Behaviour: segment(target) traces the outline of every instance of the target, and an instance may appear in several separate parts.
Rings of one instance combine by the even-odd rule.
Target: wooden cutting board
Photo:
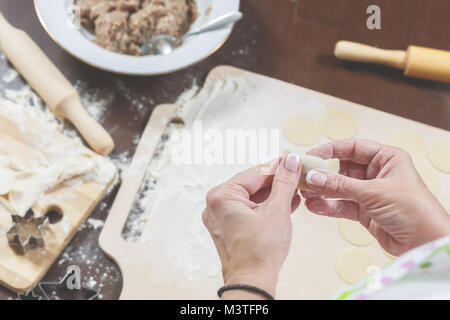
[[[143,242],[128,242],[123,239],[121,234],[149,164],[166,125],[173,120],[179,120],[176,112],[178,105],[160,105],[155,109],[143,134],[128,173],[123,176],[123,181],[99,239],[101,249],[119,265],[123,276],[123,287],[121,299],[203,299],[216,298],[215,292],[220,284],[220,275],[212,278],[200,275],[198,281],[188,281],[177,275],[165,277],[163,265],[169,266],[175,261],[165,260],[161,261],[150,254],[171,246],[166,239],[161,240],[160,246],[154,244],[150,246]],[[290,253],[282,270],[278,290],[278,299],[326,298],[347,285],[337,275],[334,267],[337,254],[352,246],[339,235],[337,219],[322,217],[310,213],[302,206],[297,214],[293,215],[294,232],[293,241]],[[399,130],[407,130],[419,134],[428,142],[438,139],[450,139],[449,132],[372,109],[364,106],[232,67],[222,65],[212,70],[208,76],[206,82],[211,82],[225,75],[243,75],[257,88],[278,87],[284,102],[295,101],[300,108],[311,108],[312,113],[316,112],[313,105],[306,103],[312,99],[319,101],[328,109],[342,109],[353,114],[359,125],[358,137],[386,143],[389,136]],[[450,193],[450,176],[433,169],[428,162],[427,167],[439,177],[440,183],[439,198]],[[365,248],[373,255],[378,266],[384,266],[390,259],[375,242]],[[171,225],[178,215],[181,219],[182,212],[172,212],[168,209],[162,214],[167,215],[167,229],[163,231],[176,237],[184,229],[172,229]],[[286,146],[293,150],[304,152],[311,148],[299,148],[286,142]],[[152,224],[151,216],[146,223]],[[174,203],[178,196],[174,194]],[[281,102],[279,108],[284,108]]]
[[[63,215],[61,220],[53,224],[49,224],[49,228],[44,237],[46,245],[42,248],[31,250],[22,256],[15,253],[10,247],[7,240],[6,233],[12,225],[10,212],[0,205],[0,284],[16,292],[25,292],[35,287],[67,245],[84,221],[90,214],[102,198],[114,180],[114,178],[105,185],[94,182],[82,183],[72,186],[59,186],[52,192],[45,195],[33,208],[37,216],[45,215],[50,211],[56,211]],[[16,128],[14,123],[0,116],[0,141],[17,150],[17,155],[25,157],[31,153],[35,152],[32,145],[26,145],[24,135]],[[66,139],[62,134],[56,133]],[[33,138],[28,137],[28,141]]]

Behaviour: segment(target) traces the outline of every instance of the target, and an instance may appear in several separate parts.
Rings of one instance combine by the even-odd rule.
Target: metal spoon
[[[227,26],[240,20],[244,15],[240,12],[236,12],[234,13],[229,13],[219,17],[209,22],[198,29],[193,31],[186,34],[180,38],[176,38],[166,34],[161,34],[154,37],[148,40],[141,48],[141,52],[142,56],[151,55],[167,55],[172,53],[174,49],[183,44],[186,39],[192,36],[207,32],[221,29]]]

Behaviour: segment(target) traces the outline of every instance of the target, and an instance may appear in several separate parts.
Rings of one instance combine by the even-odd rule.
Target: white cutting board
[[[198,215],[191,217],[183,216],[183,211],[178,202],[182,199],[189,203],[189,194],[172,194],[162,185],[156,188],[156,196],[165,199],[165,204],[150,212],[144,236],[153,242],[140,241],[133,243],[123,240],[121,234],[150,160],[164,128],[172,120],[178,118],[175,105],[161,105],[155,109],[140,142],[130,169],[124,176],[122,184],[99,239],[101,248],[119,265],[123,275],[123,290],[120,299],[216,299],[216,291],[222,284],[220,270],[211,273],[211,266],[217,266],[217,257],[206,231],[202,229],[202,243],[198,242],[194,251],[190,245],[191,240],[185,230],[192,224],[200,225],[202,208],[198,208]],[[343,239],[339,233],[336,219],[311,214],[302,206],[293,216],[294,231],[292,247],[281,273],[277,295],[278,299],[305,299],[326,298],[347,285],[335,273],[335,260],[339,253],[352,246]],[[354,115],[359,127],[357,138],[365,138],[385,143],[390,135],[403,129],[417,133],[427,141],[450,139],[449,132],[405,119],[344,100],[232,67],[222,66],[212,70],[206,80],[207,84],[225,75],[242,75],[255,90],[266,90],[270,87],[276,88],[278,102],[271,115],[274,120],[273,127],[281,128],[283,119],[295,113],[320,116],[327,109],[343,109]],[[381,250],[378,244],[374,243],[364,248],[372,253],[379,267],[391,261]],[[437,195],[441,197],[450,194],[450,176],[437,171],[427,164],[439,177],[441,190]],[[172,185],[177,183],[177,175],[183,175],[188,168],[174,168],[166,174],[173,177]],[[305,153],[309,148],[300,148],[283,139],[282,148]],[[201,176],[203,171],[191,169]],[[223,113],[217,112],[218,117],[227,116]],[[329,141],[323,137],[319,144]]]

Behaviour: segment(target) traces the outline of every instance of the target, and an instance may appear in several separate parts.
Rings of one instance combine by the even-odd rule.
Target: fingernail
[[[289,171],[293,173],[295,173],[298,171],[300,163],[300,158],[297,154],[293,153],[290,153],[286,158],[284,164],[284,168]]]
[[[327,176],[324,174],[320,172],[315,170],[312,170],[307,173],[306,180],[308,184],[319,187],[323,187],[326,185],[327,181]]]

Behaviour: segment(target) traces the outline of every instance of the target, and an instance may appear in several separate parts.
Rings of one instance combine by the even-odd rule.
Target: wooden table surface
[[[450,50],[450,39],[447,32],[450,28],[450,0],[380,0],[376,1],[354,0],[242,0],[241,8],[246,18],[238,24],[228,42],[216,53],[204,61],[188,69],[167,75],[154,77],[137,77],[117,75],[98,70],[77,60],[63,50],[52,40],[39,23],[31,0],[17,1],[0,1],[0,9],[9,21],[29,34],[73,83],[81,81],[91,88],[113,95],[101,122],[111,133],[116,142],[116,156],[125,152],[134,153],[135,135],[141,133],[154,107],[159,104],[174,102],[178,96],[195,82],[201,84],[208,71],[217,65],[227,64],[243,68],[411,119],[445,129],[450,131],[450,85],[420,80],[404,78],[401,71],[377,66],[341,62],[333,57],[333,49],[336,42],[342,39],[361,42],[385,48],[404,49],[411,44],[420,45]],[[80,266],[83,284],[89,284],[100,290],[102,299],[114,299],[119,297],[122,285],[120,270],[99,249],[97,240],[100,230],[85,226],[77,234],[46,276],[43,281],[56,281],[65,274],[67,267],[74,264]],[[366,26],[366,8],[376,2],[382,9],[382,30],[368,30]],[[114,190],[92,214],[93,218],[104,220],[115,196]],[[16,294],[0,287],[0,299],[16,298]],[[1,83],[0,87],[20,87],[24,82],[20,80],[10,84]],[[0,66],[0,77],[9,66],[3,61]]]

